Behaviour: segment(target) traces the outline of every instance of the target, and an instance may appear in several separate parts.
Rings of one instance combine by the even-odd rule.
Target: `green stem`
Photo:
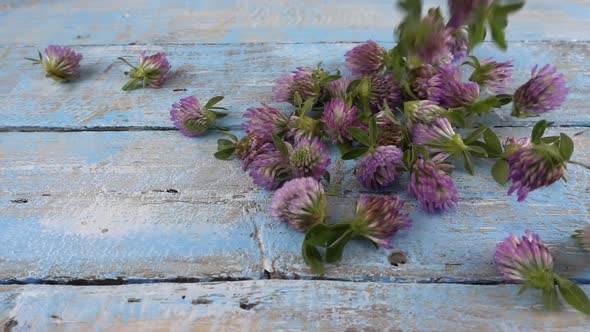
[[[230,131],[230,128],[214,125],[211,127],[220,131],[225,132]]]
[[[349,228],[349,229],[341,234],[335,241],[331,243],[329,247],[326,248],[329,248],[334,247],[336,245],[349,234],[354,232],[352,228]]]
[[[122,90],[127,91],[133,90],[137,85],[140,79],[136,78],[133,78],[133,79],[127,82],[122,88]]]
[[[38,59],[37,59],[26,57],[23,58],[25,59],[33,62],[33,64],[41,64],[41,61]]]
[[[138,68],[129,63],[127,60],[122,57],[117,58],[122,61],[134,69],[136,69],[137,71]]]
[[[580,166],[581,166],[587,169],[590,169],[590,165],[589,164],[585,164],[577,161],[576,161],[571,160],[567,162],[573,164]]]

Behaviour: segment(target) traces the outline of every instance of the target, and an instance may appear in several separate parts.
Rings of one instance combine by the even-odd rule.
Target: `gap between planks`
[[[19,132],[29,132],[33,133],[42,132],[61,132],[65,133],[72,132],[116,132],[167,131],[178,131],[175,127],[157,126],[101,126],[67,127],[56,127],[34,126],[0,126],[0,133]],[[580,124],[562,124],[555,126],[549,126],[549,128],[586,128],[590,127],[590,123],[584,123]],[[533,126],[529,124],[525,124],[521,125],[489,125],[490,128],[532,128]],[[241,131],[241,127],[234,125],[227,126],[232,132]],[[584,133],[588,130],[583,130],[579,133]]]
[[[190,43],[139,43],[135,42],[123,43],[108,43],[86,44],[62,44],[62,46],[83,48],[88,47],[110,47],[133,46],[160,47],[193,46],[253,46],[258,45],[262,46],[269,45],[300,45],[351,44],[359,44],[364,43],[368,40],[355,40],[353,41],[329,41],[307,42],[212,42]],[[553,39],[531,40],[520,39],[522,40],[508,40],[508,43],[535,44],[554,44],[559,43],[574,44],[579,43],[581,44],[590,43],[590,39]],[[35,48],[44,47],[47,45],[35,44],[0,44],[0,49],[17,48]],[[370,39],[381,44],[391,44],[395,40],[386,40]],[[494,46],[493,42],[489,41],[484,41],[482,45]]]

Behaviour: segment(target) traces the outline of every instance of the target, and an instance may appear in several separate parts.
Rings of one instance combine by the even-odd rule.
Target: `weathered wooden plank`
[[[50,330],[69,331],[92,330],[127,331],[274,331],[278,330],[299,331],[452,331],[587,331],[590,327],[590,319],[564,304],[559,312],[543,311],[540,293],[531,290],[522,296],[517,296],[518,286],[477,286],[465,285],[354,283],[326,281],[256,281],[195,284],[160,284],[105,287],[80,287],[32,285],[4,290],[0,296],[8,292],[13,299],[9,313],[14,331],[45,331]],[[590,286],[582,286],[587,292]]]
[[[165,5],[157,1],[69,1],[27,1],[11,2],[0,5],[0,14],[3,29],[0,29],[0,44],[43,45],[47,43],[70,44],[126,44],[132,42],[162,44],[216,42],[304,42],[361,41],[371,38],[383,41],[392,41],[394,27],[402,18],[393,1],[385,0],[356,1],[352,0],[339,1],[329,0],[318,2],[313,1],[263,0],[247,1],[233,0],[188,2],[177,0],[166,1]],[[587,40],[583,27],[587,24],[590,16],[590,6],[586,1],[566,0],[557,2],[550,0],[527,1],[526,8],[511,19],[507,37],[511,40]],[[446,5],[446,1],[432,1],[426,1],[426,5]],[[43,21],[42,28],[29,22]]]
[[[70,127],[105,126],[155,126],[170,127],[168,109],[172,103],[189,94],[195,94],[205,100],[216,95],[224,95],[232,114],[224,120],[225,124],[237,127],[246,108],[260,103],[271,102],[273,81],[282,73],[293,70],[297,66],[308,65],[313,66],[321,60],[329,69],[343,68],[343,54],[355,44],[304,44],[290,45],[268,44],[253,45],[141,46],[83,47],[78,49],[85,54],[82,80],[69,84],[58,84],[44,78],[40,68],[33,66],[22,58],[36,53],[36,48],[0,48],[0,96],[4,101],[0,106],[0,127],[29,126]],[[590,126],[590,116],[586,110],[590,108],[590,103],[586,97],[590,89],[590,43],[530,43],[514,43],[505,55],[490,45],[483,46],[476,53],[481,56],[515,60],[515,87],[527,81],[530,75],[530,69],[536,64],[552,63],[565,73],[571,89],[568,99],[561,110],[548,115],[547,119],[560,124]],[[142,48],[150,51],[165,50],[170,54],[170,60],[176,70],[174,75],[161,90],[146,89],[129,92],[120,91],[126,80],[123,72],[128,69],[117,57],[123,55],[137,57]],[[537,119],[519,120],[509,117],[510,109],[505,109],[482,120],[491,125],[529,125]],[[178,89],[187,89],[187,91],[173,91]]]
[[[266,269],[274,278],[314,278],[298,254],[302,236],[268,215],[270,195],[254,187],[235,161],[224,162],[213,159],[216,136],[212,135],[199,139],[188,139],[175,132],[83,132],[79,133],[0,133],[0,234],[0,280],[106,279],[110,278],[149,279],[182,277],[191,278],[260,278]],[[478,165],[479,174],[472,178],[459,169],[454,175],[461,193],[461,203],[458,211],[440,215],[425,215],[412,204],[413,227],[397,236],[393,244],[407,256],[408,262],[394,267],[388,261],[389,250],[376,250],[364,242],[354,242],[345,252],[343,263],[329,267],[326,278],[353,280],[482,282],[499,280],[493,264],[494,245],[511,231],[522,233],[525,228],[534,229],[545,238],[555,254],[558,271],[581,280],[590,281],[590,255],[579,249],[569,237],[575,230],[590,222],[590,175],[578,167],[571,167],[569,181],[532,193],[526,203],[519,204],[514,197],[505,196],[506,189],[496,186],[483,165]],[[334,178],[344,171],[349,173],[338,196],[329,198],[331,222],[350,218],[359,189],[347,168],[338,168],[335,163],[331,169]],[[575,159],[588,162],[590,153],[589,135],[575,136],[577,148]],[[500,130],[501,135],[526,135],[531,129],[507,129]],[[404,181],[393,190],[406,197]],[[572,136],[579,129],[569,128],[567,132]]]
[[[183,138],[176,133],[84,133],[74,134],[0,134],[0,163],[2,188],[0,192],[0,222],[2,231],[0,237],[0,279],[20,279],[34,282],[38,279],[105,279],[121,277],[134,278],[166,278],[187,277],[203,279],[218,278],[258,278],[262,272],[262,258],[257,239],[256,214],[247,212],[256,208],[255,193],[248,180],[235,165],[215,160],[211,155],[214,145],[214,140],[197,141]]]
[[[551,187],[531,193],[526,203],[518,203],[514,196],[506,196],[507,188],[496,185],[489,173],[491,163],[479,161],[477,175],[470,176],[460,168],[452,174],[460,194],[460,203],[458,210],[438,215],[429,215],[419,210],[416,203],[406,192],[406,177],[392,190],[412,203],[410,209],[413,222],[412,227],[399,233],[393,241],[394,250],[376,249],[367,242],[356,242],[349,245],[340,264],[330,265],[325,277],[330,278],[363,281],[402,281],[470,282],[500,281],[493,261],[495,244],[512,232],[523,234],[525,229],[531,229],[541,234],[550,247],[557,263],[557,271],[586,281],[590,276],[590,254],[581,250],[570,237],[574,231],[590,222],[590,175],[588,171],[576,166],[570,167],[567,183],[557,183]],[[313,276],[302,260],[299,246],[304,235],[287,232],[285,225],[277,225],[268,217],[263,238],[271,270],[282,277],[295,278],[307,278]],[[359,188],[354,179],[349,175],[344,183],[342,194],[330,201],[329,220],[336,222],[352,218]],[[589,161],[590,155],[587,146],[588,136],[584,135],[576,138],[577,151],[574,159]],[[499,131],[505,136],[523,137],[530,133],[530,128],[513,128]],[[571,135],[578,130],[566,131]]]

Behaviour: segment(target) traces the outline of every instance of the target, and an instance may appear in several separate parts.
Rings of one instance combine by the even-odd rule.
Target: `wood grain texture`
[[[84,55],[82,80],[67,84],[59,84],[43,77],[42,69],[27,62],[23,57],[36,54],[37,48],[0,48],[0,97],[7,102],[0,103],[0,128],[8,128],[33,126],[74,128],[115,126],[128,127],[171,127],[169,112],[170,105],[186,95],[193,94],[204,100],[220,94],[226,96],[224,103],[232,112],[224,121],[225,125],[236,127],[242,122],[241,116],[248,107],[255,106],[262,102],[271,102],[273,82],[283,73],[291,71],[297,66],[315,66],[320,60],[330,69],[344,69],[343,54],[356,44],[299,44],[295,45],[253,44],[254,45],[138,46],[83,47],[78,48]],[[590,126],[590,103],[586,97],[590,92],[590,43],[528,42],[511,44],[509,51],[504,53],[489,45],[483,46],[476,51],[477,56],[514,60],[515,72],[512,87],[516,88],[530,78],[530,69],[537,64],[554,64],[564,73],[571,91],[562,109],[547,115],[547,119],[561,125]],[[123,55],[136,59],[143,48],[152,52],[164,50],[169,53],[175,72],[162,89],[142,89],[129,92],[120,91],[126,80],[123,72],[129,68],[116,58]],[[517,126],[532,125],[537,119],[518,120],[509,116],[510,111],[508,107],[480,120],[490,125]],[[184,88],[188,91],[173,91]],[[283,105],[287,110],[291,106]]]
[[[244,0],[192,1],[170,0],[165,2],[136,0],[124,1],[107,0],[98,2],[89,0],[32,1],[10,1],[0,4],[0,44],[42,46],[48,43],[79,45],[144,43],[161,44],[195,43],[276,42],[339,42],[362,41],[370,38],[382,41],[392,41],[394,28],[402,17],[393,0],[370,0],[366,1],[346,0],[300,1],[278,0]],[[582,0],[564,0],[557,2],[550,0],[532,0],[527,2],[524,10],[511,18],[507,38],[513,40],[588,40],[584,28],[590,15],[590,3]],[[425,1],[427,6],[446,5],[446,0],[435,1]],[[32,18],[43,19],[43,25],[30,24]]]
[[[191,277],[200,279],[221,278],[258,278],[262,272],[262,256],[256,237],[256,214],[247,212],[257,208],[252,185],[235,165],[215,160],[211,154],[215,143],[211,140],[200,141],[185,139],[176,133],[85,133],[76,134],[52,133],[38,135],[29,133],[0,135],[0,160],[3,186],[0,192],[0,238],[0,279],[18,279],[35,282],[39,279],[108,279],[120,277],[161,278]]]
[[[213,278],[262,278],[265,270],[274,278],[315,278],[299,256],[302,235],[270,217],[268,213],[270,194],[253,186],[237,161],[217,161],[212,155],[216,148],[215,135],[190,140],[176,132],[83,132],[79,133],[0,133],[0,234],[0,280],[41,281],[83,279],[130,279],[195,278],[207,280]],[[359,241],[347,247],[342,264],[329,266],[326,279],[367,280],[390,282],[451,282],[474,283],[499,281],[493,262],[494,245],[513,231],[521,234],[527,227],[539,232],[551,247],[556,258],[558,271],[583,281],[590,281],[590,255],[577,247],[569,237],[575,230],[590,222],[590,175],[578,167],[572,165],[566,182],[532,193],[526,203],[518,204],[514,196],[505,196],[506,189],[496,185],[489,174],[489,163],[479,163],[477,177],[468,176],[459,168],[453,175],[460,191],[461,204],[457,211],[440,215],[428,215],[419,211],[412,199],[408,205],[414,225],[394,238],[394,247],[408,257],[408,263],[394,266],[388,262],[389,250],[375,250],[367,243]],[[360,189],[351,174],[351,164],[334,163],[330,169],[335,182],[345,174],[341,191],[329,200],[330,222],[350,219]],[[586,134],[575,137],[577,148],[575,159],[587,162],[590,158],[590,137]],[[526,128],[500,129],[502,135],[525,136],[531,131]],[[404,180],[392,190],[406,198]],[[570,127],[566,132],[572,136],[579,129]]]
[[[582,332],[590,329],[590,319],[563,304],[560,312],[548,313],[543,310],[540,292],[532,290],[518,297],[518,286],[494,286],[355,283],[323,281],[247,281],[223,283],[134,285],[110,287],[29,286],[14,286],[0,290],[0,302],[11,309],[6,313],[11,319],[12,331],[72,331],[93,330],[116,331],[362,331],[554,331]],[[590,286],[582,286],[587,292]]]

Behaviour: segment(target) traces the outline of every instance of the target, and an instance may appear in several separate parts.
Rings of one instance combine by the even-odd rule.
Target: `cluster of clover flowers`
[[[292,103],[296,109],[288,114],[267,104],[245,111],[244,136],[240,138],[215,125],[215,120],[226,115],[225,108],[215,106],[224,98],[218,95],[202,105],[195,96],[189,96],[172,105],[171,120],[183,135],[200,136],[210,128],[220,129],[228,138],[218,140],[217,159],[231,159],[235,154],[242,162],[243,171],[248,171],[254,183],[268,190],[275,190],[270,209],[273,216],[306,233],[302,247],[303,258],[314,272],[323,274],[323,262],[333,263],[340,260],[345,246],[353,238],[365,238],[377,246],[391,248],[391,238],[400,230],[410,226],[411,221],[403,209],[404,203],[398,196],[360,194],[355,215],[349,222],[326,224],[327,199],[324,184],[330,186],[328,142],[336,146],[343,160],[356,160],[355,175],[360,185],[372,192],[390,188],[404,172],[410,173],[408,191],[426,212],[439,213],[457,207],[458,193],[450,174],[454,161],[462,160],[466,172],[474,173],[473,158],[488,158],[497,160],[491,170],[493,178],[502,185],[511,180],[508,194],[517,192],[519,202],[524,201],[530,191],[550,185],[564,177],[567,163],[572,163],[573,141],[567,135],[543,136],[550,123],[542,120],[535,125],[530,137],[501,141],[492,129],[481,125],[462,136],[455,128],[471,129],[475,118],[512,102],[512,116],[519,118],[538,116],[560,108],[568,92],[563,75],[550,65],[533,67],[530,79],[511,95],[504,93],[512,77],[513,63],[479,59],[469,54],[474,47],[483,41],[489,29],[494,44],[503,49],[507,48],[504,33],[508,15],[520,9],[525,3],[484,0],[449,0],[450,19],[445,21],[439,8],[432,9],[422,18],[422,0],[400,0],[398,5],[407,14],[397,30],[398,42],[390,51],[372,40],[355,47],[344,55],[350,78],[321,68],[301,67],[279,78],[273,91],[275,101]],[[578,285],[553,273],[553,258],[539,236],[527,230],[521,239],[512,234],[497,245],[496,263],[505,280],[524,284],[522,290],[537,288],[542,290],[546,306],[551,309],[557,306],[557,287],[566,301],[582,312],[590,315],[590,302]],[[132,68],[127,74],[131,78],[122,90],[130,90],[140,86],[161,87],[172,69],[163,52],[148,56],[142,53],[137,67],[120,58]],[[30,60],[43,66],[47,76],[61,82],[79,78],[81,55],[66,47],[50,46],[38,58]],[[590,225],[573,235],[585,249],[590,250]],[[467,83],[463,81],[461,65],[473,68]]]

